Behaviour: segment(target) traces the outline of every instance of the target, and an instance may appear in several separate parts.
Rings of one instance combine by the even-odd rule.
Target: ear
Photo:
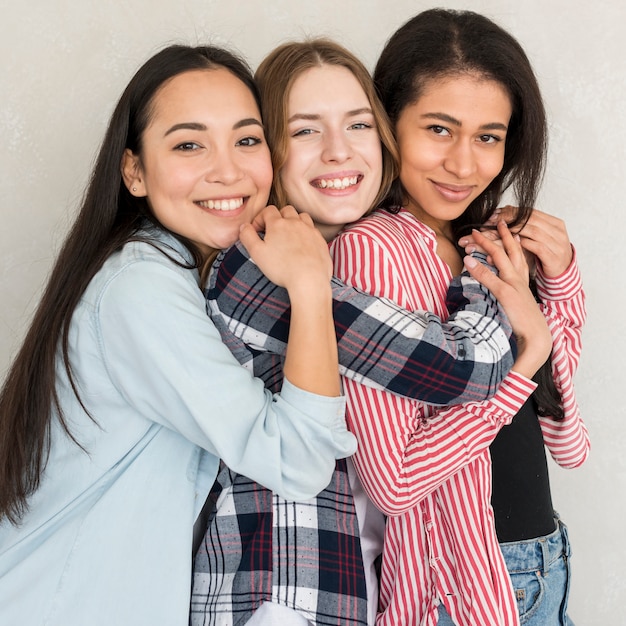
[[[121,166],[121,174],[125,185],[130,193],[136,197],[145,197],[147,194],[141,173],[141,169],[139,157],[133,153],[130,149],[125,149],[122,159]]]

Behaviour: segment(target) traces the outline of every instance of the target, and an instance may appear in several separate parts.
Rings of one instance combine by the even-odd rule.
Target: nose
[[[352,155],[352,147],[349,140],[343,131],[339,130],[333,130],[325,133],[324,140],[324,145],[322,157],[323,161],[341,163],[349,159]]]
[[[449,149],[446,155],[444,165],[445,169],[457,177],[462,179],[468,177],[476,171],[476,159],[470,142],[466,141],[456,141]]]
[[[209,157],[205,177],[208,182],[221,183],[227,185],[233,184],[242,178],[243,172],[234,153],[229,148],[221,148],[214,151]]]

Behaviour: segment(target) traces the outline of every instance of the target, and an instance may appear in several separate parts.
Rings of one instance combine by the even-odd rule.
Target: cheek
[[[382,178],[383,163],[382,150],[382,146],[378,140],[368,149],[369,156],[366,158],[374,174],[376,174],[379,180]]]
[[[287,158],[281,170],[281,179],[286,189],[296,187],[304,182],[308,183],[307,168],[310,159],[306,152],[300,146],[296,148],[289,147]]]
[[[273,181],[273,170],[270,163],[264,170],[260,178],[259,187],[268,197],[270,192]]]
[[[437,163],[441,161],[441,157],[436,149],[422,142],[416,141],[406,141],[399,144],[399,151],[401,171],[412,171],[415,173],[432,169]]]
[[[486,159],[484,163],[482,168],[483,176],[488,180],[487,185],[500,173],[503,167],[504,161],[504,153],[494,154],[490,159]]]
[[[198,177],[196,170],[188,164],[182,166],[174,162],[164,162],[146,170],[146,179],[148,194],[157,192],[161,195],[173,198],[188,194],[195,185]]]
[[[270,158],[268,153],[267,158],[260,158],[248,164],[248,169],[250,176],[255,183],[259,194],[266,194],[268,197],[273,180],[273,171]]]

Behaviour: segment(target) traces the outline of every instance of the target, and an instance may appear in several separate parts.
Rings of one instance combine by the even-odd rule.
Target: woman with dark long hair
[[[326,244],[307,216],[266,206],[272,179],[271,159],[264,135],[257,91],[247,66],[230,52],[214,47],[169,46],[148,60],[134,75],[113,112],[82,206],[57,260],[27,335],[3,386],[0,398],[0,623],[61,625],[112,624],[188,624],[193,524],[217,474],[219,458],[286,496],[297,500],[315,495],[328,483],[337,459],[354,452],[355,438],[346,430],[340,389],[330,287],[331,265]],[[232,357],[206,313],[198,269],[219,249],[234,243],[240,237],[262,269],[289,291],[294,315],[281,395],[270,393]],[[267,233],[262,241],[249,223],[257,217]]]
[[[562,222],[533,209],[544,171],[547,129],[543,103],[533,70],[521,46],[509,33],[484,16],[471,12],[436,9],[419,13],[390,36],[373,73],[377,90],[393,125],[400,152],[400,174],[385,204],[396,217],[381,215],[368,231],[382,230],[381,222],[402,223],[407,239],[418,233],[414,246],[421,251],[399,263],[403,236],[386,241],[403,273],[380,287],[378,295],[401,293],[401,304],[425,307],[424,297],[440,311],[440,292],[460,268],[461,256],[457,242],[474,249],[476,236],[468,236],[471,226],[508,221],[536,268],[533,285],[552,335],[552,356],[534,378],[537,389],[513,419],[501,429],[490,449],[433,489],[416,468],[410,438],[396,437],[386,426],[385,414],[411,415],[411,407],[389,401],[386,412],[373,410],[386,401],[373,392],[351,413],[378,415],[381,426],[375,437],[361,437],[349,414],[349,422],[360,441],[354,462],[375,502],[389,513],[381,574],[380,625],[418,623],[462,626],[492,624],[555,625],[568,623],[569,549],[567,531],[552,508],[544,443],[559,464],[572,468],[585,461],[590,443],[575,400],[572,378],[579,359],[581,329],[585,318],[584,295],[572,248]],[[338,240],[335,259],[343,248],[349,283],[361,284],[364,260],[351,250],[364,248],[370,235],[355,228],[343,245]],[[511,190],[520,209],[496,210],[505,190]],[[493,511],[490,506],[492,457],[493,461]],[[384,472],[381,459],[396,458]],[[417,407],[417,415],[427,415],[433,409]],[[423,267],[414,277],[408,267]],[[497,430],[481,443],[488,446]]]

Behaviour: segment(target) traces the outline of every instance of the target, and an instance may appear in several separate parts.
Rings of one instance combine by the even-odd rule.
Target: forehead
[[[301,106],[316,102],[323,101],[330,104],[341,98],[348,98],[359,99],[367,103],[367,96],[361,84],[352,71],[345,67],[336,65],[325,64],[307,69],[299,75],[292,85],[289,96],[289,106]]]
[[[469,73],[464,73],[438,78],[431,78],[424,83],[416,101],[408,105],[422,109],[431,109],[458,115],[459,119],[465,115],[471,115],[477,117],[485,117],[494,116],[509,119],[512,111],[512,105],[510,96],[506,88],[499,82],[481,75]]]
[[[212,68],[186,71],[173,77],[164,83],[155,94],[152,103],[152,123],[159,119],[164,121],[194,115],[210,116],[212,114],[222,114],[230,109],[233,114],[237,114],[242,109],[254,112],[256,117],[259,117],[256,101],[250,89],[238,78],[228,70],[223,68]]]

